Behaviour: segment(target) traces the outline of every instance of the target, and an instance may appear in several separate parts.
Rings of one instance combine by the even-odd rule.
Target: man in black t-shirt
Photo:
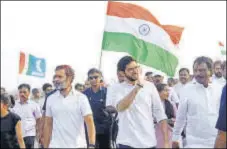
[[[17,114],[13,113],[8,110],[10,103],[10,97],[8,94],[4,93],[5,94],[1,94],[1,145],[0,143],[1,148],[25,148],[24,140],[23,140],[21,124],[21,119]]]
[[[87,97],[89,100],[90,105],[92,110],[95,124],[96,132],[96,148],[110,148],[110,123],[109,119],[106,115],[104,111],[106,107],[106,98],[107,88],[103,87],[102,86],[103,80],[101,71],[95,68],[93,68],[88,71],[88,80],[90,81],[91,87],[87,89],[83,92]],[[88,137],[87,135],[87,139],[88,141]]]

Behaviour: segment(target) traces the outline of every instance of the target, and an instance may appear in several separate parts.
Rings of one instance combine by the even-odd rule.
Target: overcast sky
[[[1,3],[1,85],[11,89],[16,88],[17,84],[23,82],[30,82],[35,87],[41,87],[42,82],[51,81],[55,66],[61,64],[68,64],[72,65],[76,72],[76,78],[75,82],[83,82],[86,78],[86,74],[89,68],[94,67],[98,67],[100,58],[102,36],[105,24],[106,8],[107,2],[103,1],[98,1],[94,2],[90,1],[81,2],[75,1],[47,1],[26,1],[22,2],[10,1],[5,1]],[[226,44],[226,1],[204,1],[200,2],[194,1],[166,1],[142,1],[136,2],[134,1],[130,3],[135,3],[149,9],[152,14],[163,24],[179,25],[185,28],[180,45],[179,55],[180,63],[180,67],[188,67],[190,70],[193,61],[197,56],[204,55],[217,59],[221,58],[219,48],[216,42],[221,41]],[[47,78],[39,80],[33,77],[18,77],[18,73],[19,51],[23,51],[47,59]],[[107,60],[113,60],[112,65],[107,62],[103,61],[103,65],[104,77],[108,80],[115,79],[116,66],[115,65],[117,59],[109,56]]]

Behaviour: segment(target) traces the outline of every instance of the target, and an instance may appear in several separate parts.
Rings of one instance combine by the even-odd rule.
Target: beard
[[[134,82],[138,80],[138,78],[134,78],[131,76],[129,76],[125,74],[125,76],[129,81]]]
[[[216,73],[215,72],[215,76],[218,78],[221,78],[222,77],[222,73],[220,72]]]
[[[59,91],[66,89],[67,88],[66,85],[66,81],[61,81],[63,82],[54,82],[54,87],[55,85],[56,90],[61,90]]]

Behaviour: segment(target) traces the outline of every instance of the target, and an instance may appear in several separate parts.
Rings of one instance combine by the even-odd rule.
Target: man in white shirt
[[[184,87],[190,80],[190,72],[188,68],[181,68],[179,71],[179,81],[181,81],[177,83],[179,84],[177,84],[173,87],[179,98],[180,98],[180,93],[181,91]]]
[[[156,146],[157,141],[156,141],[153,116],[156,118],[157,122],[160,122],[162,128],[162,132],[164,137],[165,147],[169,147],[168,140],[166,116],[158,93],[154,85],[151,83],[140,78],[139,67],[135,60],[129,56],[124,56],[118,63],[118,69],[124,73],[125,77],[125,82],[118,84],[118,88],[115,87],[111,95],[107,96],[112,98],[113,103],[114,107],[118,110],[119,122],[119,130],[117,138],[117,143],[119,146],[119,148],[152,148]]]
[[[33,88],[32,91],[32,95],[31,100],[32,100],[38,104],[40,103],[40,101],[42,98],[40,89],[36,88]]]
[[[214,83],[216,83],[222,86],[223,88],[226,83],[226,81],[224,77],[223,78],[222,70],[221,65],[222,67],[222,61],[218,60],[219,61],[215,61],[213,65],[213,70],[214,74],[211,81]]]
[[[172,78],[168,78],[167,82],[169,87],[169,99],[168,99],[171,103],[175,104],[176,107],[178,107],[179,101],[179,97],[178,97],[176,92],[173,87],[174,85],[174,79]]]
[[[163,83],[164,79],[164,76],[157,72],[156,71],[153,75],[153,81],[154,85],[160,84]]]
[[[173,148],[179,148],[179,140],[181,137],[181,132],[186,125],[186,144],[185,148],[213,148],[215,139],[217,134],[217,130],[215,129],[215,125],[218,117],[219,105],[220,103],[221,89],[216,87],[212,84],[209,84],[209,78],[212,73],[212,60],[207,57],[200,57],[195,60],[193,65],[194,73],[195,78],[196,82],[190,83],[187,84],[184,89],[181,93],[180,98],[181,102],[178,109],[176,120],[173,132],[173,145],[172,143]]]
[[[30,91],[30,85],[28,84],[22,84],[18,86],[20,101],[16,102],[15,101],[15,105],[12,110],[12,111],[20,116],[22,121],[22,135],[23,135],[26,148],[34,148],[35,138],[35,136],[40,135],[38,134],[40,127],[40,122],[42,114],[41,115],[41,110],[38,104],[35,102],[29,99]]]
[[[148,82],[153,82],[153,72],[149,72],[151,71],[145,73],[145,80],[150,81]]]
[[[54,80],[54,85],[57,91],[52,94],[47,98],[46,109],[44,124],[44,148],[87,148],[85,133],[84,122],[85,122],[88,130],[89,142],[89,148],[95,148],[95,128],[91,108],[88,100],[86,96],[76,91],[73,91],[72,83],[74,78],[74,70],[70,66],[66,65],[61,65],[56,67],[55,71]]]

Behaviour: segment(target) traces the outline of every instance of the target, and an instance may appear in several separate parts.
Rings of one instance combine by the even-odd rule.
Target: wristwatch
[[[138,87],[143,88],[143,85],[138,83],[137,86],[140,86]]]
[[[89,144],[88,148],[94,148],[97,147],[93,144]]]

